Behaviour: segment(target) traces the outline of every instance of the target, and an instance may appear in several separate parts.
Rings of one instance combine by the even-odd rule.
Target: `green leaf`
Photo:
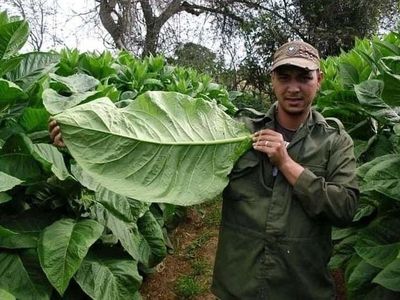
[[[15,296],[8,292],[3,289],[0,289],[0,299],[5,300],[14,300],[16,299]]]
[[[7,59],[0,59],[0,77],[2,77],[8,72],[16,68],[20,63],[22,59],[21,55],[16,57],[14,57]]]
[[[140,232],[144,237],[151,250],[148,267],[153,267],[162,261],[167,255],[167,251],[164,238],[162,229],[157,221],[151,212],[147,211],[138,221],[138,227]]]
[[[89,256],[85,258],[75,276],[77,282],[85,293],[89,295],[92,299],[103,300],[113,299],[117,300],[136,299],[135,294],[138,290],[142,282],[142,278],[139,274],[137,268],[137,263],[133,260],[109,258],[104,255],[100,256],[89,255]]]
[[[75,106],[85,101],[89,98],[98,93],[99,92],[93,91],[88,91],[88,92],[72,94],[71,96],[65,96],[58,94],[55,90],[51,89],[45,89],[42,95],[43,99],[43,103],[47,110],[51,114],[57,114],[62,112],[67,109]]]
[[[23,181],[15,177],[9,175],[5,173],[0,171],[0,192],[7,191],[11,189],[15,186],[21,184]]]
[[[23,112],[20,117],[18,121],[18,122],[24,129],[26,133],[30,133],[35,131],[46,130],[47,130],[47,125],[50,114],[43,108],[37,108],[27,107]]]
[[[19,51],[25,43],[27,39],[29,34],[29,29],[27,21],[15,21],[7,23],[3,24],[0,24],[0,59],[8,59]]]
[[[7,194],[8,193],[0,192],[0,204],[8,202],[12,200],[12,197]]]
[[[373,205],[360,203],[360,204],[353,218],[353,222],[355,222],[360,220],[365,217],[369,216],[376,211],[376,207],[374,206]]]
[[[340,78],[345,88],[352,89],[353,85],[359,83],[359,75],[357,70],[353,65],[346,63],[341,63],[339,66],[339,70]]]
[[[383,81],[379,80],[367,80],[359,84],[354,87],[357,97],[359,101],[365,108],[367,113],[369,113],[377,118],[381,118],[383,122],[387,120],[393,122],[400,122],[400,117],[397,111],[393,109],[387,104],[383,101],[381,97],[384,86]]]
[[[0,155],[0,171],[4,172],[23,181],[32,182],[40,179],[42,175],[42,172],[39,164],[31,155],[23,153],[11,153]]]
[[[148,245],[145,241],[143,237],[139,232],[136,224],[131,222],[129,223],[124,221],[120,219],[102,205],[99,203],[97,203],[91,207],[91,211],[92,217],[96,219],[100,223],[110,229],[114,236],[118,239],[122,246],[132,258],[143,263],[147,265],[150,253],[150,249]]]
[[[83,259],[86,255],[90,247],[101,235],[103,231],[103,226],[96,221],[87,219],[79,221],[75,221],[71,219],[62,219],[45,228],[42,233],[38,244],[38,248],[40,263],[49,281],[61,295],[65,292],[70,280],[78,269]]]
[[[17,101],[26,99],[27,95],[24,93],[22,89],[12,82],[5,80],[0,78],[0,109],[4,106],[13,104]]]
[[[134,212],[142,215],[134,215],[131,210],[131,204],[128,198],[121,195],[113,192],[103,187],[99,187],[96,193],[96,200],[100,203],[109,211],[115,216],[121,220],[127,222],[136,222],[138,218],[142,216],[143,212],[139,211]],[[143,204],[144,210],[148,210],[149,204]]]
[[[251,147],[251,135],[244,125],[230,118],[216,104],[177,93],[165,92],[148,92],[140,96],[127,107],[119,109],[108,99],[99,99],[69,110],[55,117],[61,128],[65,143],[73,156],[83,169],[105,187],[125,196],[147,202],[164,202],[182,205],[190,205],[212,199],[221,192],[228,182],[228,175],[237,159]]]
[[[380,159],[380,162],[379,162],[369,169],[363,178],[363,182],[361,186],[361,192],[376,191],[381,193],[396,200],[400,201],[400,158],[397,154],[395,157],[386,157],[386,159]]]
[[[74,162],[72,162],[70,166],[72,174],[81,185],[92,191],[95,191],[101,187],[101,186],[94,178],[89,175],[78,165]]]
[[[41,52],[32,52],[30,53],[25,53],[17,57],[21,60],[21,61],[17,67],[7,74],[7,79],[17,84],[25,90],[29,89],[29,88],[43,76],[53,70],[55,66],[59,59],[59,55],[55,53]]]
[[[345,228],[338,228],[334,227],[333,229],[332,227],[332,240],[340,240],[345,238],[355,233],[356,233],[356,229],[351,227]]]
[[[38,234],[30,233],[20,233],[7,229],[7,228],[0,225],[0,247],[3,248],[13,249],[28,248],[36,248],[37,244]]]
[[[63,180],[68,178],[72,178],[66,167],[63,156],[59,150],[55,147],[49,144],[44,144],[41,143],[32,145],[32,151],[33,149],[32,155],[46,167],[54,173],[58,179]]]
[[[24,256],[31,256],[31,263],[27,263],[23,262],[22,257],[16,254],[0,252],[0,288],[4,289],[12,293],[17,299],[36,300],[42,300],[50,299],[51,289],[50,289],[44,276],[40,272],[39,264],[34,266],[35,257],[34,256],[36,252],[24,252]]]
[[[395,291],[400,292],[400,257],[398,257],[391,263],[373,279],[373,282],[379,284],[384,287],[391,290]]]
[[[398,65],[400,60],[400,56],[393,56],[389,57],[382,58],[380,62],[382,64],[384,73],[383,74],[384,87],[382,97],[385,102],[389,105],[393,107],[394,106],[400,106],[400,70],[398,69]]]
[[[65,77],[53,73],[49,74],[50,78],[64,85],[73,93],[83,93],[93,89],[100,83],[97,79],[91,76],[84,74],[76,74],[69,76]]]
[[[399,255],[400,251],[400,243],[386,244],[381,244],[374,242],[371,240],[362,240],[357,243],[355,249],[357,254],[370,264],[376,267],[383,269],[390,263]]]
[[[347,283],[347,287],[350,292],[353,293],[357,291],[361,291],[369,285],[371,281],[376,275],[380,270],[380,269],[373,266],[362,260],[355,267],[351,273],[348,279]]]

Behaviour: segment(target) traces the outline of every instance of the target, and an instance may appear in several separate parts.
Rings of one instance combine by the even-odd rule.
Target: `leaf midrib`
[[[247,139],[252,139],[250,134],[243,136],[234,138],[214,140],[210,141],[188,141],[180,142],[160,141],[148,140],[136,138],[131,137],[119,134],[113,132],[96,129],[82,127],[69,124],[64,124],[64,125],[85,130],[90,131],[98,132],[104,134],[110,134],[116,136],[134,140],[140,142],[153,144],[160,145],[186,146],[208,145],[229,144],[234,143],[238,143],[246,140]]]

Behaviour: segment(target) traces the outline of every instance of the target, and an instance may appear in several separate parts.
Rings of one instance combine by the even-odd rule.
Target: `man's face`
[[[274,70],[272,74],[272,86],[278,101],[279,109],[288,116],[295,115],[307,115],[310,108],[322,81],[322,73],[318,70],[310,71],[299,67],[284,65]]]

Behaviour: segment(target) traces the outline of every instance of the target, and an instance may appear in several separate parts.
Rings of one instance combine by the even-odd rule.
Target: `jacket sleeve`
[[[351,222],[356,211],[359,194],[358,186],[356,180],[356,163],[354,153],[353,143],[350,137],[346,132],[341,132],[337,137],[331,148],[330,155],[327,166],[327,172],[326,176],[319,176],[315,174],[309,169],[305,169],[298,178],[293,188],[295,194],[297,198],[301,203],[307,214],[311,217],[316,217],[327,218],[333,226],[345,226]]]

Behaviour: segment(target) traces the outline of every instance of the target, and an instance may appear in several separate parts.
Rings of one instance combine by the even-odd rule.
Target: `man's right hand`
[[[61,135],[60,128],[57,123],[56,120],[52,119],[49,120],[48,128],[51,140],[53,141],[53,145],[57,146],[58,147],[65,147],[65,145]]]

